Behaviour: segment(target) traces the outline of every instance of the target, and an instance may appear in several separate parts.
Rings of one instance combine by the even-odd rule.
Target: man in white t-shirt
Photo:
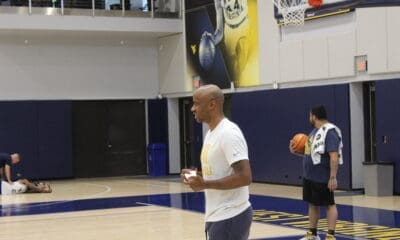
[[[252,182],[252,177],[246,141],[239,127],[224,116],[223,110],[224,96],[221,90],[215,85],[205,85],[195,91],[193,97],[193,104],[192,111],[197,121],[206,123],[209,127],[209,130],[205,136],[201,156],[202,172],[195,174],[189,169],[182,169],[181,176],[183,183],[187,184],[195,191],[205,191],[205,206],[206,235],[208,240],[246,240],[248,239],[252,218],[252,209],[249,199],[249,191],[248,186]]]

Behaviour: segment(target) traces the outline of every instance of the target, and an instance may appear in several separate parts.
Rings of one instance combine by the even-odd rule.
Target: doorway
[[[75,173],[76,177],[104,177],[117,176],[140,175],[147,174],[146,151],[145,105],[143,100],[133,100],[131,101],[77,101],[73,103],[73,128]]]
[[[376,162],[376,121],[375,116],[376,112],[375,107],[375,82],[367,82],[363,84],[363,92],[364,114],[364,125],[365,147],[365,162]]]

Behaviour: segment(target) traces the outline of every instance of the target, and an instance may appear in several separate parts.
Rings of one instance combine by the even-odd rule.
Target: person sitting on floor
[[[0,194],[5,195],[13,194],[28,193],[50,193],[53,191],[52,190],[49,183],[39,182],[31,182],[26,179],[21,179],[17,181],[16,181],[11,184],[5,181],[1,181],[0,190]]]

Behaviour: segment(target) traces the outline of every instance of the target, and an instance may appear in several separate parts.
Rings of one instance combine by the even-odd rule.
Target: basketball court
[[[200,74],[194,73],[189,82],[180,82],[184,71],[169,75],[170,65],[178,65],[179,69],[184,68],[184,41],[189,35],[184,26],[176,32],[166,33],[148,44],[146,39],[137,40],[131,35],[131,43],[122,40],[123,33],[116,37],[118,46],[104,47],[108,51],[104,51],[117,67],[110,72],[119,72],[137,64],[136,60],[125,63],[134,56],[142,56],[144,49],[155,47],[149,54],[154,61],[138,66],[134,75],[127,71],[126,77],[127,91],[120,93],[125,86],[109,80],[113,75],[105,76],[105,84],[97,96],[92,89],[101,80],[97,79],[78,95],[70,95],[74,88],[60,95],[41,96],[42,92],[26,97],[35,100],[23,107],[33,111],[15,114],[16,105],[3,107],[0,112],[6,116],[16,116],[25,121],[26,128],[15,125],[0,124],[6,126],[3,135],[12,135],[18,128],[24,133],[13,142],[3,137],[2,149],[7,144],[27,147],[34,158],[27,161],[28,178],[49,179],[54,192],[1,195],[0,240],[79,240],[83,239],[104,240],[134,239],[147,240],[204,240],[204,192],[194,192],[180,181],[178,173],[183,166],[200,166],[199,158],[203,131],[202,125],[195,125],[191,110],[191,93],[180,86],[193,84],[195,89],[200,83]],[[286,140],[290,133],[281,127],[299,128],[305,124],[299,121],[295,127],[287,123],[304,115],[306,124],[308,111],[303,111],[311,91],[301,92],[303,87],[313,87],[330,83],[342,85],[334,89],[318,89],[318,100],[328,97],[338,119],[345,123],[348,139],[360,141],[348,143],[345,188],[355,191],[335,191],[335,198],[339,214],[336,227],[336,239],[363,239],[400,240],[400,196],[369,196],[363,192],[362,170],[358,169],[368,158],[357,144],[369,149],[372,157],[377,142],[361,142],[359,135],[366,130],[360,124],[365,115],[363,106],[359,105],[359,119],[350,119],[350,111],[358,110],[350,103],[353,88],[343,84],[350,77],[360,83],[360,99],[364,91],[362,84],[362,77],[368,74],[366,55],[362,48],[356,55],[356,37],[370,31],[361,28],[356,32],[355,10],[359,8],[380,5],[379,0],[272,0],[258,0],[259,5],[271,11],[265,14],[277,26],[259,21],[261,37],[248,33],[252,37],[261,43],[259,53],[273,55],[265,65],[267,57],[252,55],[252,59],[262,59],[260,72],[264,81],[255,85],[241,83],[249,89],[236,90],[229,76],[222,53],[216,53],[210,37],[205,47],[211,48],[212,62],[203,64],[205,69],[219,65],[226,78],[216,77],[226,92],[232,94],[267,89],[272,97],[266,100],[258,96],[236,95],[230,104],[236,107],[231,115],[235,114],[238,125],[252,137],[257,135],[262,141],[254,137],[248,145],[260,151],[250,152],[250,161],[257,173],[252,175],[255,182],[250,185],[250,201],[254,211],[250,236],[252,240],[273,239],[292,240],[302,238],[309,228],[308,206],[302,199],[300,160],[288,159],[285,154],[289,154]],[[81,70],[81,50],[86,57],[85,62],[93,62],[100,79],[103,66],[110,66],[103,56],[101,41],[92,49],[92,34],[82,36],[82,44],[54,43],[55,49],[64,49],[61,55],[72,50],[71,56],[61,60],[60,68],[54,68],[55,73],[64,68],[62,61],[72,62],[78,77]],[[159,135],[169,144],[169,176],[147,176],[152,167],[147,158],[146,144],[152,142],[150,135]],[[171,89],[157,89],[158,100],[154,99],[132,84],[132,76],[146,71],[150,74],[136,81],[142,85],[144,79],[156,79],[155,86],[172,85]],[[209,32],[213,32],[213,23],[209,17],[215,11],[213,3],[205,1],[210,9],[194,6],[187,18],[201,22]],[[35,99],[69,99],[62,104],[65,115],[57,113],[61,105],[40,106]],[[45,52],[42,62],[54,56],[44,42],[40,48],[33,48],[30,61],[35,62],[39,51]],[[195,60],[192,69],[198,59],[196,42],[205,29],[195,29],[190,50]],[[321,209],[321,218],[318,225],[319,235],[323,240],[328,230],[325,211]],[[286,102],[290,105],[290,114],[264,112],[259,109],[284,109]],[[150,101],[164,100],[163,90],[172,97],[158,106],[148,107]],[[266,19],[252,4],[249,16],[261,15],[259,19]],[[40,122],[38,115],[46,120],[55,117],[56,126]],[[179,54],[163,52],[164,47],[180,49]],[[365,45],[358,44],[366,49],[374,43],[359,37]],[[42,65],[32,67],[39,79],[47,72],[36,72]],[[161,62],[165,68],[157,72],[152,65]],[[382,63],[385,68],[374,73],[386,74],[390,64]],[[13,60],[13,49],[6,45],[10,52],[5,58]],[[23,46],[27,48],[37,43],[24,40]],[[360,15],[361,23],[367,22],[369,14]],[[110,29],[106,28],[105,32],[94,37],[101,40]],[[232,25],[234,29],[249,18],[247,14],[240,23]],[[394,123],[379,126],[397,126],[396,118],[390,118]],[[38,35],[37,39],[51,39],[50,35]],[[46,145],[35,139],[41,134]],[[103,99],[120,99],[111,104]],[[321,32],[333,35],[321,39]],[[158,78],[164,73],[165,77],[161,85]],[[383,144],[387,144],[387,135],[383,135]],[[385,37],[375,41],[390,42]],[[77,89],[81,89],[79,78],[76,82]],[[121,32],[130,32],[130,28],[122,28]],[[25,137],[29,129],[33,138]],[[161,175],[167,175],[166,164]],[[137,97],[130,103],[123,100]],[[350,155],[355,152],[363,153],[359,156]],[[376,116],[371,113],[367,122]],[[395,20],[395,13],[387,17]],[[273,101],[283,104],[278,108]],[[72,77],[67,76],[65,82],[69,82]],[[90,103],[84,99],[96,99]],[[16,121],[3,117],[11,123]],[[320,80],[310,85],[311,80]],[[366,105],[370,112],[373,106]],[[269,75],[279,76],[275,80]],[[30,141],[21,143],[22,138]],[[383,51],[373,48],[379,54]],[[272,68],[278,69],[270,74]],[[110,86],[115,92],[110,93]],[[92,73],[89,67],[88,76]]]
[[[203,219],[204,201],[203,193],[194,193],[176,177],[155,178],[143,177],[120,177],[114,178],[64,180],[51,182],[54,193],[46,194],[23,194],[2,196],[2,210],[0,239],[131,239],[204,239],[204,223]],[[297,187],[253,183],[250,188],[254,214],[250,239],[299,239],[307,229],[307,206],[301,199],[301,188]],[[340,213],[337,230],[337,239],[400,239],[400,211],[400,197],[368,197],[356,192],[338,192],[336,197]],[[326,221],[322,220],[320,225],[323,232]]]

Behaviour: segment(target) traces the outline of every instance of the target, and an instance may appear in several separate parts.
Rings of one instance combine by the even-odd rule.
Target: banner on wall
[[[205,84],[215,84],[222,88],[229,88],[233,82],[236,87],[242,87],[255,86],[259,85],[258,41],[257,0],[203,0],[201,6],[190,0],[186,0],[186,37],[187,59],[187,71],[189,80],[193,82],[193,87]]]

